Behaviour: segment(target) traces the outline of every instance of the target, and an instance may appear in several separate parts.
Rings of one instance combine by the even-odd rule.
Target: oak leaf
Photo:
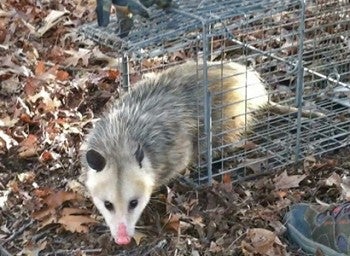
[[[84,233],[88,233],[88,228],[87,224],[90,224],[97,223],[97,221],[89,216],[85,215],[90,212],[86,210],[77,208],[70,208],[66,207],[61,212],[62,216],[58,219],[58,223],[62,224],[65,229],[72,232]]]
[[[276,190],[283,189],[295,188],[299,187],[299,183],[308,176],[304,175],[306,174],[300,175],[291,175],[289,176],[286,171],[284,171],[278,176],[274,178],[275,186]]]

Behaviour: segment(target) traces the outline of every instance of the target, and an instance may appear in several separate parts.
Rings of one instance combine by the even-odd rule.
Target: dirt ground
[[[350,148],[345,148],[319,158],[310,156],[296,168],[290,167],[252,181],[237,183],[227,175],[209,187],[194,188],[177,179],[154,194],[138,225],[138,231],[133,242],[129,246],[121,247],[114,244],[102,218],[94,207],[85,191],[80,177],[79,146],[93,119],[99,115],[110,98],[117,97],[120,71],[112,67],[113,61],[104,51],[89,41],[82,41],[76,30],[79,25],[95,20],[95,0],[59,0],[53,1],[9,0],[0,3],[0,207],[0,255],[219,255],[305,255],[286,240],[283,217],[290,205],[299,202],[317,202],[331,203],[349,200],[349,194]]]

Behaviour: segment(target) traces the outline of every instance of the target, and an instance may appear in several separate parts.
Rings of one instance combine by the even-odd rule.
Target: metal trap
[[[133,78],[149,70],[154,70],[153,64],[157,62],[157,69],[163,69],[189,58],[206,63],[213,60],[225,62],[231,60],[255,67],[265,81],[271,100],[285,106],[294,107],[298,110],[287,113],[277,113],[269,109],[258,113],[254,126],[246,129],[242,136],[242,140],[233,144],[219,146],[222,153],[217,159],[212,158],[213,146],[210,142],[212,138],[220,135],[212,133],[211,124],[223,120],[213,120],[210,115],[211,105],[210,94],[206,94],[203,116],[204,120],[203,134],[199,140],[204,141],[199,150],[196,169],[199,170],[194,178],[198,183],[207,182],[228,172],[237,180],[252,178],[297,162],[310,155],[320,155],[349,145],[350,131],[350,2],[346,0],[335,0],[293,1],[267,0],[263,1],[217,0],[194,0],[192,1],[175,1],[178,7],[165,12],[154,8],[150,9],[151,19],[135,18],[135,25],[127,37],[120,39],[116,33],[118,24],[116,17],[106,28],[99,28],[96,22],[82,26],[79,30],[85,37],[110,48],[114,53],[121,57],[124,74],[123,84],[127,87]],[[203,81],[201,86],[208,92],[208,81]],[[302,115],[305,110],[311,111],[309,116]],[[313,116],[312,112],[322,113],[322,116]],[[206,70],[197,70],[205,74]],[[231,153],[227,154],[228,147]]]

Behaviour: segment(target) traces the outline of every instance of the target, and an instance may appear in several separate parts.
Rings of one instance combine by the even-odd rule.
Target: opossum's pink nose
[[[131,238],[127,233],[126,229],[126,225],[121,223],[122,224],[119,224],[117,232],[117,237],[116,235],[115,242],[119,245],[125,245],[130,243],[131,239]]]

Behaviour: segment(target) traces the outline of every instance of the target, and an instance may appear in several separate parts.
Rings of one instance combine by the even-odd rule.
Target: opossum
[[[135,84],[132,90],[116,102],[113,107],[100,118],[88,134],[81,153],[81,160],[86,179],[86,186],[90,193],[94,203],[104,217],[107,224],[116,243],[120,245],[128,244],[133,236],[136,223],[150,199],[152,192],[161,185],[165,184],[186,168],[190,163],[196,150],[199,126],[203,126],[203,108],[204,90],[202,85],[203,79],[203,64],[189,61],[158,73],[154,73]],[[241,127],[252,124],[254,118],[252,112],[261,108],[268,104],[268,94],[262,81],[257,72],[237,63],[231,62],[226,64],[220,63],[208,63],[208,79],[213,101],[212,116],[213,120],[220,119],[225,121],[212,125],[213,132],[231,130],[219,139],[213,139],[213,147],[223,144],[239,141]],[[214,107],[219,105],[224,107],[220,108]]]

